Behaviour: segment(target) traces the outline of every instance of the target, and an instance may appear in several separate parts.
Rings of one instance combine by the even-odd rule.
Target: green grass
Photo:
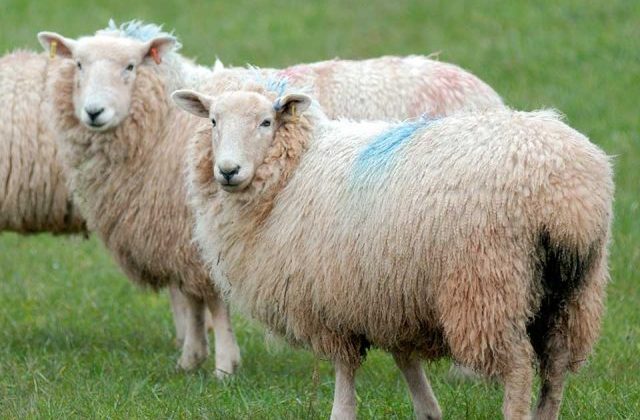
[[[227,63],[280,66],[335,57],[354,58],[380,55],[441,52],[440,59],[460,64],[486,80],[514,107],[524,109],[553,106],[565,113],[569,124],[588,135],[615,158],[617,192],[611,262],[612,275],[603,334],[587,367],[569,380],[562,409],[563,418],[637,418],[640,412],[640,297],[638,269],[640,265],[640,131],[638,100],[640,92],[640,1],[569,1],[547,0],[535,2],[370,0],[367,4],[346,1],[302,2],[236,0],[232,2],[193,1],[188,7],[181,0],[89,2],[74,0],[47,2],[0,0],[0,52],[19,47],[36,48],[35,32],[51,29],[72,37],[94,31],[113,16],[117,21],[139,18],[175,27],[184,44],[184,53],[211,64],[216,54]],[[234,321],[243,353],[243,365],[238,377],[223,383],[216,381],[211,360],[197,373],[186,375],[173,370],[179,352],[172,346],[173,328],[166,296],[149,294],[130,285],[97,240],[2,234],[0,238],[0,416],[11,418],[115,417],[119,418],[194,417],[225,418],[320,418],[329,416],[333,385],[332,369],[326,361],[316,362],[308,352],[266,343],[260,327],[236,315]],[[373,351],[357,376],[360,418],[409,418],[412,410],[403,381],[387,355]],[[498,385],[449,382],[446,377],[449,361],[426,365],[446,418],[497,418],[503,391]]]

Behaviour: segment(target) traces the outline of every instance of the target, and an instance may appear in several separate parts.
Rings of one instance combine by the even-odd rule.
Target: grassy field
[[[587,367],[569,380],[562,411],[563,418],[620,419],[640,417],[640,232],[640,4],[637,0],[581,1],[544,0],[539,2],[370,0],[366,6],[347,1],[306,2],[249,0],[222,2],[194,1],[188,7],[180,0],[90,2],[73,0],[47,2],[0,0],[0,52],[20,47],[37,49],[35,33],[51,29],[73,37],[104,27],[111,16],[118,21],[138,18],[174,27],[184,44],[184,53],[211,64],[217,54],[224,62],[275,67],[336,57],[361,58],[379,55],[440,52],[440,59],[464,66],[492,85],[512,107],[526,109],[554,106],[566,115],[568,123],[589,136],[615,158],[616,190],[614,235],[611,253],[611,282],[603,334]],[[197,373],[185,375],[173,369],[179,352],[172,344],[173,328],[166,296],[147,293],[131,286],[96,239],[56,238],[46,235],[27,237],[0,234],[0,418],[159,418],[321,418],[329,415],[333,386],[332,368],[326,361],[315,361],[310,353],[265,341],[261,327],[236,315],[234,320],[243,354],[243,365],[238,377],[222,383],[214,379],[212,359]],[[357,376],[360,418],[410,418],[412,411],[403,380],[388,356],[373,350]],[[426,365],[446,418],[498,418],[501,402],[501,386],[483,383],[456,383],[447,379],[448,360]]]

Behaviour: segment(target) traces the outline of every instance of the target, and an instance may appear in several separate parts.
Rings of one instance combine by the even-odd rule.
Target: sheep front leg
[[[184,320],[185,326],[185,337],[181,356],[178,362],[178,368],[185,370],[190,370],[195,368],[205,361],[208,356],[208,342],[205,324],[205,316],[206,306],[202,299],[189,295],[185,295],[186,307],[186,315]]]
[[[215,339],[216,376],[221,379],[234,373],[240,363],[240,351],[235,338],[227,305],[218,297],[208,300],[209,309],[212,316],[212,321]]]
[[[185,321],[188,303],[186,298],[177,285],[169,285],[169,291],[170,301],[176,333],[175,343],[178,348],[182,347],[184,343],[185,333]],[[206,329],[208,332],[214,330],[214,324],[213,317],[210,311],[206,311],[205,320]]]
[[[175,342],[177,347],[183,347],[185,336],[185,321],[188,303],[186,298],[177,285],[171,284],[169,287],[170,302],[172,311],[176,334]]]
[[[397,366],[402,372],[411,394],[415,415],[418,420],[438,420],[442,419],[442,413],[429,382],[420,363],[419,359],[406,354],[394,353],[393,356]]]
[[[339,361],[334,361],[335,375],[335,385],[334,398],[331,416],[331,420],[356,420],[356,415],[355,379],[355,372],[357,368],[347,363]]]

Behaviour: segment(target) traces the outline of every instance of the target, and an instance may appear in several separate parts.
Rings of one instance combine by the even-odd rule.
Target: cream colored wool
[[[26,51],[17,51],[0,58],[0,65],[0,128],[0,232],[5,230],[23,233],[48,232],[58,234],[86,232],[85,223],[67,188],[63,168],[58,159],[58,151],[50,118],[51,112],[50,103],[45,93],[45,85],[59,64],[60,60],[51,60],[44,54],[38,54]]]
[[[518,112],[506,109],[458,115],[422,123],[415,133],[389,149],[372,152],[372,142],[402,128],[381,122],[329,121],[317,108],[309,110],[296,121],[273,111],[275,95],[253,86],[244,91],[224,94],[201,103],[218,122],[212,139],[211,124],[201,127],[192,140],[187,160],[189,190],[196,217],[195,235],[216,284],[243,310],[289,340],[335,361],[337,380],[333,417],[354,417],[353,376],[367,347],[374,346],[393,353],[411,389],[417,416],[440,418],[439,407],[415,358],[432,359],[450,354],[459,362],[484,374],[498,376],[505,382],[504,417],[528,419],[534,360],[540,363],[542,386],[536,417],[557,418],[566,371],[577,369],[586,359],[599,333],[608,273],[607,258],[613,195],[612,171],[607,156],[582,135],[561,122],[553,112]],[[247,188],[238,192],[221,191],[213,177],[221,144],[248,158],[236,163],[243,167],[258,161]],[[257,124],[268,115],[276,129],[266,139]]]
[[[348,118],[356,120],[403,119],[424,115],[441,116],[461,111],[474,111],[504,106],[500,97],[492,88],[474,75],[455,65],[438,61],[422,56],[384,56],[365,60],[332,60],[298,65],[283,69],[258,69],[234,68],[220,69],[221,63],[217,62],[214,79],[219,87],[229,91],[241,87],[245,80],[255,76],[258,71],[264,78],[282,79],[294,86],[305,87],[319,102],[326,114],[331,118]]]
[[[121,36],[114,24],[109,28],[83,40],[91,45],[76,60],[85,66],[80,70],[70,62],[60,72],[60,80],[50,86],[59,112],[57,120],[66,153],[65,160],[71,168],[71,186],[92,227],[115,256],[123,269],[136,282],[156,288],[170,286],[179,287],[191,297],[217,302],[216,294],[209,284],[205,270],[199,266],[198,257],[191,244],[190,231],[191,220],[186,204],[182,202],[182,154],[191,123],[183,114],[175,115],[173,108],[165,102],[167,94],[179,87],[198,86],[206,81],[212,83],[210,71],[194,64],[175,53],[165,54],[159,67],[149,58],[136,68],[130,109],[123,106],[124,100],[115,101],[115,114],[123,119],[102,132],[88,130],[79,120],[86,117],[77,99],[85,93],[73,89],[73,81],[82,71],[86,78],[92,71],[86,64],[105,59],[126,65],[125,59],[137,46]],[[450,110],[459,109],[466,93],[470,102],[500,101],[499,97],[485,85],[469,74],[457,78],[452,76],[452,83],[459,79],[470,83],[472,87],[456,89],[455,99],[443,101],[442,107]],[[205,358],[205,352],[199,344],[195,350],[183,353],[180,364],[184,367],[191,367]],[[121,84],[119,71],[115,76],[102,69],[102,85],[113,86],[125,97],[128,93],[126,87]],[[172,293],[174,314],[182,314],[185,305],[174,289]],[[76,44],[81,41],[55,38],[55,34],[45,34],[43,38],[59,39],[58,51],[64,52],[65,43]],[[358,116],[359,109],[345,106],[345,116]],[[137,32],[148,30],[147,26],[135,21],[132,25]],[[404,81],[413,77],[422,80],[425,75],[406,73]],[[380,104],[380,117],[386,116],[387,104]],[[353,71],[358,65],[356,61],[344,74],[353,76]],[[400,109],[394,109],[394,118],[405,118]],[[362,88],[369,86],[369,79],[359,79]],[[371,80],[379,90],[380,74]],[[238,356],[232,356],[229,364],[236,366]],[[490,98],[479,99],[479,92],[486,93]],[[190,341],[206,341],[198,331],[198,338]],[[232,366],[222,367],[225,372],[233,370]],[[176,316],[177,331],[180,337],[179,321]],[[238,81],[247,76],[244,69]],[[170,204],[166,204],[167,197],[174,197]],[[216,346],[225,340],[217,339]],[[114,37],[121,44],[116,47]],[[218,305],[212,302],[214,312]]]
[[[175,39],[153,27],[134,22],[125,25],[128,30],[142,32],[150,30],[158,35],[147,41],[131,38],[114,29],[100,31],[94,36],[72,40],[53,33],[40,33],[39,38],[46,48],[53,40],[58,43],[58,53],[73,60],[64,60],[47,86],[53,102],[53,117],[63,159],[68,168],[69,185],[91,228],[105,244],[129,277],[137,283],[155,289],[170,286],[178,339],[184,337],[182,354],[178,363],[180,368],[191,369],[200,364],[209,355],[205,323],[206,306],[211,311],[216,339],[216,366],[219,377],[233,372],[239,362],[239,351],[233,335],[227,310],[210,281],[191,239],[191,216],[184,199],[185,193],[182,180],[184,143],[188,137],[184,130],[192,123],[193,118],[178,112],[168,101],[168,92],[180,86],[198,85],[200,79],[211,74],[209,70],[198,67],[172,50]],[[103,106],[107,115],[102,126],[91,127],[85,113],[88,106],[94,107]],[[158,50],[159,65],[151,55],[152,47]]]

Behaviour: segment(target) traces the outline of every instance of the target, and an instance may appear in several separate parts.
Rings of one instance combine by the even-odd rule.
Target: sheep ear
[[[46,52],[50,52],[52,58],[56,55],[62,57],[71,58],[77,44],[77,41],[62,36],[54,32],[39,32],[37,36],[38,40]]]
[[[295,119],[305,111],[308,109],[312,102],[311,98],[307,95],[299,93],[292,93],[281,96],[274,101],[274,108],[280,118],[287,120]]]
[[[178,107],[190,113],[203,118],[209,118],[209,111],[214,99],[210,97],[191,90],[178,90],[172,93],[171,97]]]
[[[144,46],[143,59],[152,59],[156,64],[160,64],[164,56],[174,48],[177,42],[176,38],[172,36],[161,36],[150,40],[151,41],[146,42]]]

